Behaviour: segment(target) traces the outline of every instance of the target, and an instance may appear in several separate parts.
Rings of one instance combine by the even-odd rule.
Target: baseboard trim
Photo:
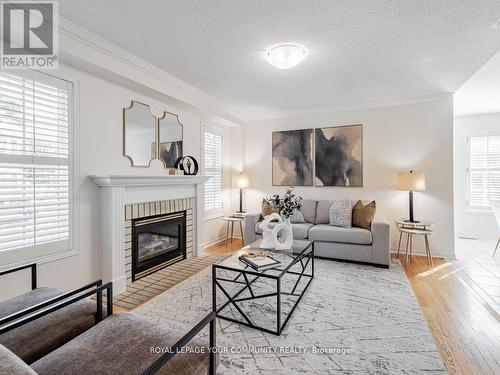
[[[351,260],[347,260],[338,258],[325,257],[321,256],[316,256],[315,254],[314,258],[317,259],[327,260],[340,262],[356,264],[373,266],[379,268],[383,268],[388,269],[389,265],[380,264],[368,262]]]
[[[450,259],[450,255],[449,254],[437,253],[431,250],[433,259],[434,258]],[[427,257],[425,251],[421,251],[414,249],[413,248],[412,255]],[[397,249],[391,249],[390,252],[392,254],[397,254]],[[402,254],[404,255],[406,251],[405,249],[401,248],[400,252],[400,256]]]
[[[226,236],[225,235],[216,239],[206,242],[201,245],[202,248],[205,249],[208,247],[218,244],[226,240]],[[240,236],[235,236],[237,235],[233,236],[233,239],[242,240],[242,237]]]
[[[206,249],[206,248],[217,244],[225,240],[226,237],[224,236],[217,238],[213,240],[205,242],[206,243],[201,244],[201,248]]]

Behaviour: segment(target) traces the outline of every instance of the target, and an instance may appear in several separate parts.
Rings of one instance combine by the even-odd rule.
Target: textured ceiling
[[[267,1],[193,0],[172,1],[158,0],[66,0],[60,1],[59,10],[62,17],[104,38],[221,100],[243,119],[250,120],[370,105],[390,104],[455,91],[500,48],[500,30],[491,27],[500,17],[500,1],[470,0],[466,1],[364,0]],[[277,70],[263,59],[264,48],[278,42],[297,42],[305,44],[311,53],[301,65],[289,70]]]

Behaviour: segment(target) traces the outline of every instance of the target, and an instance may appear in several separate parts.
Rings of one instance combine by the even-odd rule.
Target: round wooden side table
[[[400,219],[402,220],[396,220],[395,223],[400,231],[400,235],[398,245],[397,259],[399,257],[403,235],[403,233],[407,235],[405,258],[404,266],[406,266],[408,259],[408,254],[409,256],[410,262],[412,262],[413,240],[413,236],[423,236],[426,251],[426,255],[428,263],[433,266],[431,249],[429,243],[428,236],[432,234],[432,230],[428,229],[434,223],[426,221],[414,222],[410,222]]]
[[[227,222],[226,241],[225,247],[227,248],[227,246],[230,239],[231,244],[231,248],[232,250],[232,245],[234,234],[234,223],[237,222],[239,223],[241,237],[243,240],[243,230],[242,223],[244,219],[241,217],[224,217],[223,220]]]

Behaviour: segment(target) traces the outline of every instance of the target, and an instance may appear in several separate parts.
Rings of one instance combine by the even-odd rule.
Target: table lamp
[[[413,191],[425,191],[426,189],[425,176],[423,172],[417,172],[411,171],[409,172],[400,172],[397,185],[397,189],[405,191],[409,191],[409,220],[405,220],[406,222],[413,223],[417,223],[419,222],[414,220],[413,201]]]
[[[238,213],[243,213],[243,189],[249,187],[249,179],[248,175],[242,172],[237,175],[233,176],[233,187],[238,188],[239,190],[239,209]]]

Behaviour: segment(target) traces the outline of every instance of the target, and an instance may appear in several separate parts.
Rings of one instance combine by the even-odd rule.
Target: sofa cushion
[[[376,210],[376,203],[377,202],[373,201],[365,205],[359,200],[353,208],[352,215],[352,221],[354,226],[366,229],[371,229],[371,224],[375,216]]]
[[[328,224],[330,220],[329,214],[330,212],[330,208],[334,202],[333,200],[321,200],[317,202],[315,220],[315,224]]]
[[[372,233],[368,230],[360,228],[347,228],[337,227],[325,224],[318,224],[309,229],[308,239],[318,241],[332,242],[356,244],[364,245],[368,245],[372,243]]]
[[[279,213],[279,209],[274,205],[270,203],[265,199],[264,198],[262,202],[261,213],[262,217],[265,217],[272,214],[273,213]]]
[[[313,199],[304,199],[300,201],[302,206],[301,211],[302,213],[306,222],[314,224],[316,215],[316,211],[317,201]]]
[[[308,232],[311,227],[313,227],[313,224],[307,223],[298,223],[296,224],[292,223],[292,228],[293,238],[296,239],[304,239],[308,238]],[[262,222],[258,222],[255,226],[255,232],[261,235],[262,235],[262,231],[259,226]],[[268,227],[275,228],[273,227],[279,223],[271,222]]]
[[[351,202],[346,199],[343,200],[334,200],[332,205],[330,208],[330,214],[329,224],[335,226],[347,228],[352,228],[352,209]]]
[[[292,215],[290,215],[290,219],[289,217],[291,223],[305,223],[305,220],[301,211],[297,209],[295,209],[292,211]]]
[[[186,333],[171,329],[158,323],[152,322],[132,313],[119,313],[112,315],[86,332],[31,365],[32,369],[39,374],[49,375],[124,374],[140,374],[162,355],[151,349],[163,349],[168,348],[174,344]],[[197,375],[206,374],[209,364],[208,343],[201,343],[195,338],[188,344],[189,348],[186,353],[180,352],[172,357],[156,374]],[[194,351],[203,351],[198,354]]]
[[[59,347],[90,328],[95,324],[96,302],[88,299],[78,302],[28,323],[22,326],[0,335],[0,343],[6,347],[29,365],[33,362]],[[0,318],[4,317],[62,294],[63,290],[52,288],[41,287],[0,303]]]
[[[13,353],[6,348],[0,344],[0,374],[19,375],[36,375],[36,373],[25,363],[18,357]]]

